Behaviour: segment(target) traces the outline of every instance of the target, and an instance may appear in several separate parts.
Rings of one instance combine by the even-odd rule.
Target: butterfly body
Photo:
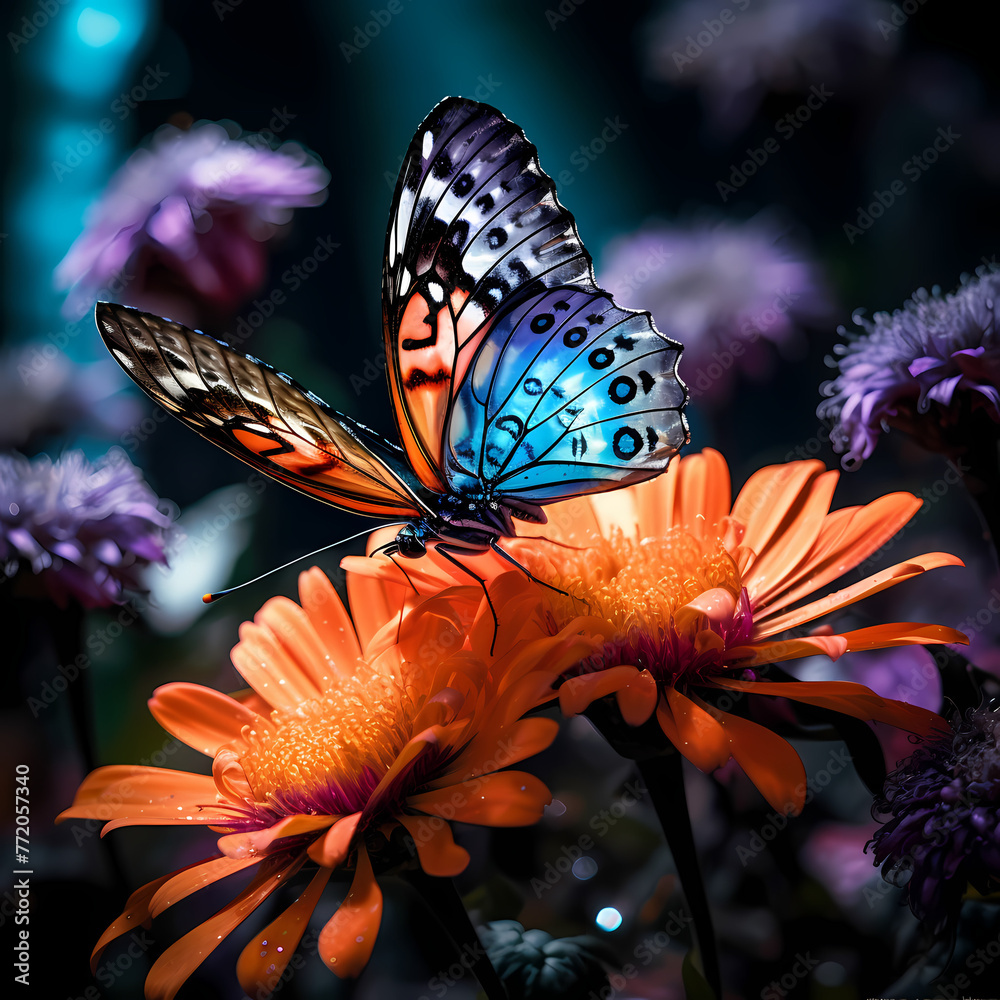
[[[543,505],[574,496],[616,488],[657,476],[686,440],[686,389],[675,373],[681,346],[659,334],[647,313],[620,308],[596,283],[572,216],[556,199],[554,184],[538,165],[537,152],[519,128],[490,106],[451,97],[437,106],[417,130],[400,171],[387,233],[383,270],[383,321],[389,388],[402,448],[330,406],[285,374],[198,331],[125,306],[98,303],[96,323],[112,354],[145,392],[207,439],[271,477],[330,504],[402,524],[388,553],[418,558],[432,542],[454,552],[483,551],[516,534],[515,520],[544,523]]]

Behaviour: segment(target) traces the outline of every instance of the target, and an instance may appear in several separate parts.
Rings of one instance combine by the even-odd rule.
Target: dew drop
[[[364,940],[364,936],[359,934],[356,938],[356,943],[362,943]]]
[[[280,946],[279,945],[276,949],[276,950],[278,953],[282,953],[284,949]]]

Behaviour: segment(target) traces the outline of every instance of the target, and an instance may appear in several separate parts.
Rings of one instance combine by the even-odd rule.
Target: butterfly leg
[[[495,539],[490,539],[490,548],[500,556],[523,572],[529,579],[563,596],[570,597],[572,600],[572,595],[561,589],[540,579],[533,574],[523,565],[511,555],[501,548]],[[585,600],[581,599],[587,606],[589,613],[589,605]]]
[[[493,654],[499,627],[499,622],[497,614],[489,593],[486,581],[471,570],[452,555],[444,544],[438,543],[434,549],[468,576],[476,580],[482,588],[494,622],[494,634],[489,653]]]

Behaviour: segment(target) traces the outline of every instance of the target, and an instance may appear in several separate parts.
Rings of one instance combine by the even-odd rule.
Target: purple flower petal
[[[122,450],[113,449],[94,465],[80,452],[68,452],[55,463],[45,455],[29,460],[15,453],[0,456],[0,554],[8,576],[22,570],[40,574],[57,604],[72,598],[89,608],[122,601],[126,591],[139,589],[139,570],[153,562],[164,563],[165,533],[171,519],[156,509],[156,498]]]
[[[835,349],[836,359],[828,359],[840,370],[836,378],[820,387],[825,398],[816,411],[820,418],[833,424],[830,436],[835,448],[845,454],[844,464],[854,464],[870,455],[887,419],[897,415],[901,406],[916,399],[918,412],[927,413],[932,405],[951,407],[957,393],[978,392],[983,406],[994,419],[1000,422],[1000,400],[993,390],[1000,382],[1000,341],[994,308],[1000,288],[1000,267],[982,267],[973,278],[964,275],[959,290],[947,295],[922,289],[894,313],[879,312],[870,320],[856,314],[855,321],[864,331],[861,335],[839,330],[849,340]],[[928,417],[936,426],[939,422],[936,414]]]

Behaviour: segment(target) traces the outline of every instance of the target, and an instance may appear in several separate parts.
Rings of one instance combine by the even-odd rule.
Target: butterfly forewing
[[[130,376],[149,395],[201,435],[270,477],[336,506],[383,518],[405,518],[426,513],[426,493],[406,466],[404,452],[361,425],[334,410],[285,375],[201,333],[165,319],[124,306],[98,302],[96,316],[99,329],[110,351]]]
[[[390,384],[403,443],[421,480],[432,489],[447,490],[444,449],[445,427],[455,390],[498,312],[531,283],[550,286],[578,283],[593,287],[591,261],[580,241],[572,215],[557,202],[553,181],[538,166],[537,151],[520,129],[492,107],[452,97],[438,105],[417,130],[399,175],[387,237],[383,279],[384,328]]]

